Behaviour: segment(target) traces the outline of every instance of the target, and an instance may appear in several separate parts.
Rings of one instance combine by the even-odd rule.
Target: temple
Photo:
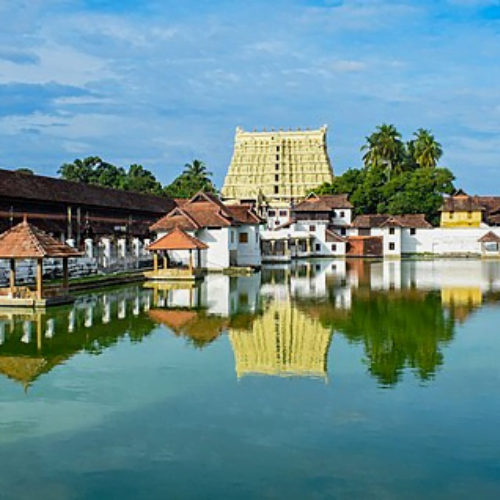
[[[221,192],[223,199],[235,202],[250,202],[276,208],[282,207],[284,212],[292,204],[303,199],[311,190],[326,182],[333,181],[333,171],[327,151],[326,137],[327,126],[314,130],[274,131],[248,132],[238,127],[236,131],[233,157]],[[283,217],[287,218],[288,214],[283,213]]]
[[[235,367],[238,378],[248,375],[258,375],[311,377],[327,379],[328,353],[332,337],[331,329],[323,326],[319,320],[310,316],[288,301],[277,301],[270,304],[264,314],[253,321],[250,333],[247,329],[229,328],[229,336],[235,358]]]

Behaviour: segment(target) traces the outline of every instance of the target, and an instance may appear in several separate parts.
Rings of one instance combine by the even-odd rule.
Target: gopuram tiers
[[[264,203],[270,206],[287,206],[302,199],[313,189],[325,182],[331,182],[333,178],[333,171],[328,154],[326,140],[327,126],[314,130],[273,131],[248,132],[239,127],[236,130],[233,157],[222,190],[223,199],[236,202],[251,202]]]

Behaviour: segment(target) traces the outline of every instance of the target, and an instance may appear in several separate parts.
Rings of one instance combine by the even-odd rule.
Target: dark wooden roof
[[[393,216],[385,214],[367,214],[363,215],[357,216],[352,223],[352,227],[361,228],[388,227],[419,228],[431,228],[432,226],[425,218],[425,214],[409,214],[395,215]]]
[[[0,258],[49,258],[78,257],[82,254],[70,246],[63,243],[57,240],[25,220],[7,231],[0,235]]]
[[[145,212],[161,214],[169,212],[175,206],[175,202],[170,198],[108,188],[37,175],[32,175],[0,169],[0,199],[4,197],[35,202],[56,203],[78,206],[112,208],[127,211]]]
[[[324,212],[331,211],[337,209],[352,209],[353,205],[349,202],[347,194],[331,195],[320,195],[312,194],[308,196],[306,200],[296,205],[293,210],[296,212],[315,212],[319,211]]]
[[[440,211],[453,212],[465,212],[480,211],[484,211],[485,209],[484,205],[482,204],[477,196],[471,196],[465,195],[459,194],[461,195],[447,197],[443,200],[443,204],[440,209]]]

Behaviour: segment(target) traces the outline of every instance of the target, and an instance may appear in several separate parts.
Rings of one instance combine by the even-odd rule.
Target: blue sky
[[[500,194],[500,0],[265,0],[0,0],[0,166],[7,168],[29,167],[42,174],[55,175],[60,163],[95,153],[110,162],[124,166],[139,162],[152,170],[163,183],[175,178],[185,163],[197,157],[207,163],[220,187],[231,156],[236,125],[249,129],[329,126],[329,152],[337,174],[360,164],[360,145],[377,124],[394,123],[407,139],[418,127],[431,128],[446,150],[442,164],[454,170],[460,185],[470,192]]]

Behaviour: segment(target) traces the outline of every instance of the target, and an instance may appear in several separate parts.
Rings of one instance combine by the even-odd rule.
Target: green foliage
[[[34,171],[31,169],[22,167],[15,170],[15,172],[30,175],[34,175]]]
[[[196,159],[190,164],[186,164],[183,172],[168,186],[164,189],[164,193],[171,198],[190,198],[196,194],[200,190],[211,193],[217,193],[217,190],[211,179],[212,173],[208,171],[205,165],[202,161]]]
[[[71,163],[65,163],[58,170],[59,175],[66,180],[137,192],[169,196],[175,198],[189,198],[201,190],[213,193],[217,191],[211,180],[212,173],[208,171],[203,161],[195,160],[190,164],[186,164],[183,172],[169,185],[164,187],[156,178],[153,173],[146,169],[142,165],[132,164],[127,171],[121,167],[118,167],[103,161],[99,156],[92,156],[82,159],[76,159]]]
[[[435,167],[442,154],[442,147],[428,130],[420,129],[414,134],[415,138],[405,145],[401,139],[401,134],[391,125],[381,125],[371,136],[367,137],[367,143],[362,147],[364,168],[360,169],[350,169],[342,175],[335,178],[332,183],[325,184],[314,190],[320,194],[338,194],[347,193],[351,202],[354,206],[356,214],[379,213],[401,214],[408,213],[424,213],[431,224],[436,224],[439,219],[439,209],[444,194],[452,194],[455,189],[453,184],[454,176],[449,169]]]
[[[157,195],[161,195],[163,189],[161,183],[156,180],[155,176],[141,165],[134,164],[130,166],[125,179],[125,187],[127,190],[145,193],[151,193]]]
[[[410,368],[420,380],[425,381],[433,378],[437,370],[443,363],[441,347],[449,343],[454,337],[454,320],[447,317],[439,294],[406,290],[402,292],[387,292],[361,291],[354,294],[351,310],[348,315],[335,315],[335,309],[326,309],[319,315],[323,324],[344,335],[350,342],[363,345],[365,352],[368,371],[384,386],[392,386],[400,381],[405,369]]]

